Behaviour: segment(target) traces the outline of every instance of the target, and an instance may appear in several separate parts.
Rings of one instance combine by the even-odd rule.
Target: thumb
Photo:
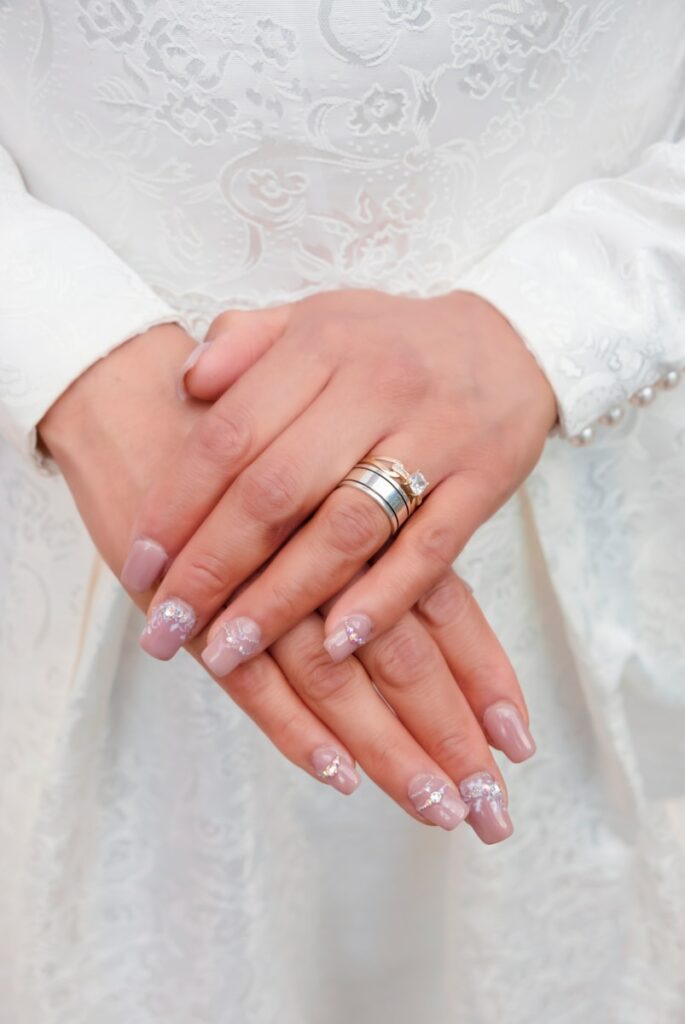
[[[204,343],[197,346],[181,369],[178,381],[178,393],[181,398],[191,397],[205,401],[214,401],[265,353],[283,333],[289,318],[290,306],[286,305],[265,310],[247,311],[228,311],[219,315],[210,326]]]

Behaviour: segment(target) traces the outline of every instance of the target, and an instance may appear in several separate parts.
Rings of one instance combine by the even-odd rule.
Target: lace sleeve
[[[49,407],[86,368],[121,343],[153,325],[178,319],[172,310],[90,230],[68,214],[46,206],[27,194],[17,167],[7,152],[0,146],[0,434],[32,458],[39,467],[52,470],[52,463],[44,463],[36,448],[36,426]]]
[[[456,283],[459,288],[474,292],[491,302],[517,330],[543,370],[555,392],[559,415],[557,433],[579,445],[591,441],[600,423],[608,425],[621,419],[627,401],[646,406],[664,389],[677,385],[685,362],[685,138],[675,142],[655,142],[644,151],[638,165],[620,177],[591,180],[575,186],[547,212],[518,227]]]

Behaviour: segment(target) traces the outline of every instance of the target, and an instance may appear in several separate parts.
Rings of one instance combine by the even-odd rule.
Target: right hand
[[[342,664],[332,664],[323,647],[323,618],[311,614],[270,649],[247,662],[220,684],[293,763],[345,793],[352,792],[358,783],[355,757],[369,776],[415,819],[453,829],[468,812],[468,821],[484,842],[497,842],[511,834],[504,781],[491,754],[483,729],[486,721],[491,741],[507,748],[513,760],[522,760],[535,749],[526,743],[527,709],[511,666],[466,585],[450,572],[391,630]],[[202,411],[200,403],[179,403],[175,396],[175,371],[193,346],[190,338],[176,325],[162,325],[126,343],[85,372],[53,406],[40,424],[41,439],[60,467],[96,545],[112,569],[119,575],[129,534],[141,496],[174,453]],[[186,646],[196,659],[205,644],[202,633]],[[133,595],[144,610],[152,595]],[[411,702],[412,718],[403,723]]]

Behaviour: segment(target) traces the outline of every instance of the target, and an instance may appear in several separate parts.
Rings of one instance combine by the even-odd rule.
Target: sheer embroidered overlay
[[[685,413],[681,390],[664,387],[648,410],[628,399],[685,362],[683,179],[685,8],[680,0],[556,0],[231,2],[208,0],[0,0],[0,429],[9,442],[0,452],[0,986],[6,1020],[24,1024],[367,1024],[493,1024],[681,1024],[685,1016],[685,781],[684,632]],[[27,456],[39,416],[90,363],[145,326],[179,316],[199,335],[220,309],[270,304],[349,285],[427,296],[467,285],[492,300],[518,327],[556,389],[563,434],[574,438],[620,405],[624,413],[587,448],[551,442],[531,479],[475,537],[459,562],[515,663],[529,702],[539,753],[520,768],[505,767],[516,834],[500,848],[484,848],[467,830],[441,836],[405,818],[367,782],[346,802],[286,764],[189,658],[158,666],[138,653],[139,616],[93,551],[61,478],[40,476]]]

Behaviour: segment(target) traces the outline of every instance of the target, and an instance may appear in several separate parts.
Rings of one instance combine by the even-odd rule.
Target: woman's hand
[[[214,399],[225,390],[179,449],[171,471],[149,491],[137,518],[131,555],[123,577],[130,586],[151,584],[164,566],[168,566],[141,644],[153,657],[170,658],[183,640],[206,626],[230,596],[262,565],[272,559],[261,574],[238,594],[212,625],[203,659],[221,677],[274,641],[343,588],[386,543],[391,532],[387,516],[366,494],[336,484],[365,456],[388,455],[425,474],[431,485],[425,502],[375,564],[333,604],[326,618],[326,649],[336,662],[398,621],[445,572],[473,533],[513,492],[534,467],[556,415],[553,393],[536,363],[508,322],[485,301],[465,291],[419,301],[364,290],[326,293],[265,312],[227,314],[214,321],[212,346],[198,349],[185,383],[192,396]],[[171,601],[185,616],[186,633],[171,630],[165,615]]]
[[[255,721],[287,757],[310,774],[349,794],[358,784],[354,755],[372,778],[414,818],[453,829],[468,811],[468,821],[485,842],[497,842],[511,834],[504,782],[488,748],[482,727],[494,743],[519,762],[535,750],[526,726],[527,712],[513,671],[466,585],[449,572],[413,612],[406,614],[396,626],[361,652],[365,668],[356,658],[337,666],[322,651],[323,620],[314,613],[278,641],[270,653],[259,654],[220,684]],[[61,467],[94,540],[115,573],[119,571],[135,508],[150,479],[168,463],[203,414],[197,403],[178,403],[174,397],[175,369],[191,348],[190,339],[177,327],[164,325],[134,339],[88,370],[51,409],[39,427],[42,440]],[[413,731],[407,729],[371,685],[372,679],[404,718],[406,708],[418,702],[421,713],[413,715]],[[197,658],[204,639],[200,635],[187,646]],[[137,604],[145,608],[150,595],[137,595]],[[463,687],[457,688],[452,674],[458,673]]]

